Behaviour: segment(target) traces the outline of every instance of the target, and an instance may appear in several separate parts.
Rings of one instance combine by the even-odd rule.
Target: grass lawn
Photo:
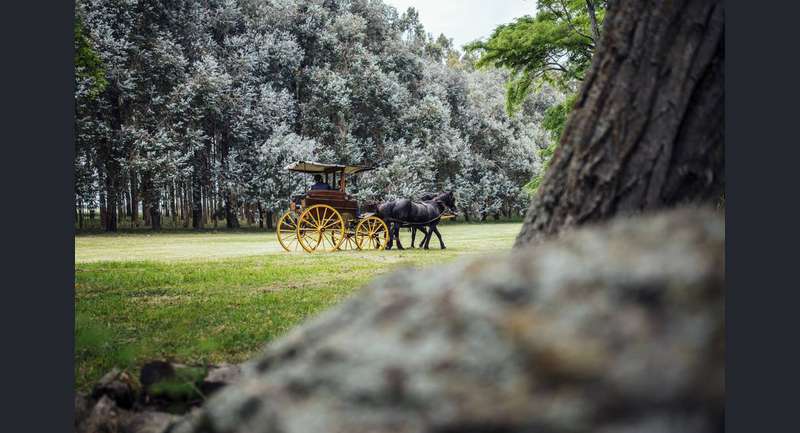
[[[282,250],[273,233],[233,233],[225,232],[98,235],[78,235],[75,239],[75,287],[76,337],[75,360],[76,388],[85,390],[106,371],[115,366],[136,370],[143,361],[165,359],[187,363],[241,362],[251,356],[268,341],[282,334],[306,318],[338,302],[376,276],[403,266],[423,266],[455,259],[460,256],[510,249],[521,223],[494,224],[446,224],[439,227],[449,249],[439,250],[435,236],[428,251],[418,250],[371,252],[287,253]],[[400,236],[408,245],[411,236],[404,230]]]

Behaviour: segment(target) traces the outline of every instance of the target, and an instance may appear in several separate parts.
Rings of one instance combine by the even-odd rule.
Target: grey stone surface
[[[103,376],[95,385],[92,392],[92,398],[96,400],[103,396],[107,396],[119,406],[127,409],[131,408],[135,401],[138,392],[137,385],[130,374],[117,368],[114,368]]]
[[[151,411],[135,412],[120,408],[109,396],[104,395],[96,402],[87,416],[85,412],[85,404],[91,401],[79,395],[76,398],[76,408],[80,407],[82,411],[76,413],[76,419],[75,432],[80,433],[162,433],[176,420],[177,416],[161,412]]]
[[[640,433],[724,431],[724,220],[710,211],[680,210],[654,216],[613,221],[608,226],[578,230],[553,241],[498,257],[481,257],[423,271],[401,271],[377,281],[348,300],[275,342],[245,368],[240,381],[221,390],[201,408],[170,426],[170,433],[230,432],[335,433],[389,432],[567,432]]]
[[[228,385],[235,383],[241,378],[242,373],[242,369],[241,365],[224,363],[219,365],[210,367],[201,385],[201,389],[205,394],[209,395]]]

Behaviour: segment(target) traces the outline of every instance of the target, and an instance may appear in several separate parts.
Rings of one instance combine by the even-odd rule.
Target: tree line
[[[505,110],[504,88],[510,73],[501,69],[476,67],[477,55],[461,51],[444,35],[434,37],[425,31],[414,8],[402,13],[376,0],[77,0],[75,28],[75,199],[77,227],[97,218],[105,231],[117,231],[123,219],[133,226],[163,227],[164,222],[199,229],[209,226],[239,227],[242,221],[268,228],[288,205],[288,198],[307,189],[309,178],[282,170],[292,160],[307,160],[376,166],[375,170],[352,179],[348,192],[364,202],[418,196],[428,191],[454,190],[465,219],[523,215],[530,199],[524,184],[542,173],[547,157],[541,153],[555,141],[544,125],[549,111],[565,101],[565,92],[556,85],[543,84],[516,103],[513,114]]]

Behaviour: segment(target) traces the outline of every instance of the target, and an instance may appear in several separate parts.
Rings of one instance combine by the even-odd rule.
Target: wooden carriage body
[[[337,190],[310,190],[301,201],[300,207],[304,209],[316,205],[327,205],[334,208],[347,220],[355,220],[359,214],[359,206],[357,201],[353,199],[344,192]]]

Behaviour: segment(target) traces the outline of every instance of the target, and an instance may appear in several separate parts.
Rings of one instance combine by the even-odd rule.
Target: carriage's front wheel
[[[302,213],[298,219],[296,232],[299,243],[304,250],[310,253],[318,250],[331,252],[336,251],[344,240],[345,236],[345,227],[344,220],[339,212],[331,206],[320,204],[309,207]]]
[[[297,235],[297,220],[294,211],[287,211],[279,220],[276,231],[279,244],[288,252],[298,251],[299,243]]]
[[[358,249],[363,250],[383,250],[388,243],[389,235],[388,227],[383,220],[375,216],[371,216],[360,221],[356,227],[355,238]]]

